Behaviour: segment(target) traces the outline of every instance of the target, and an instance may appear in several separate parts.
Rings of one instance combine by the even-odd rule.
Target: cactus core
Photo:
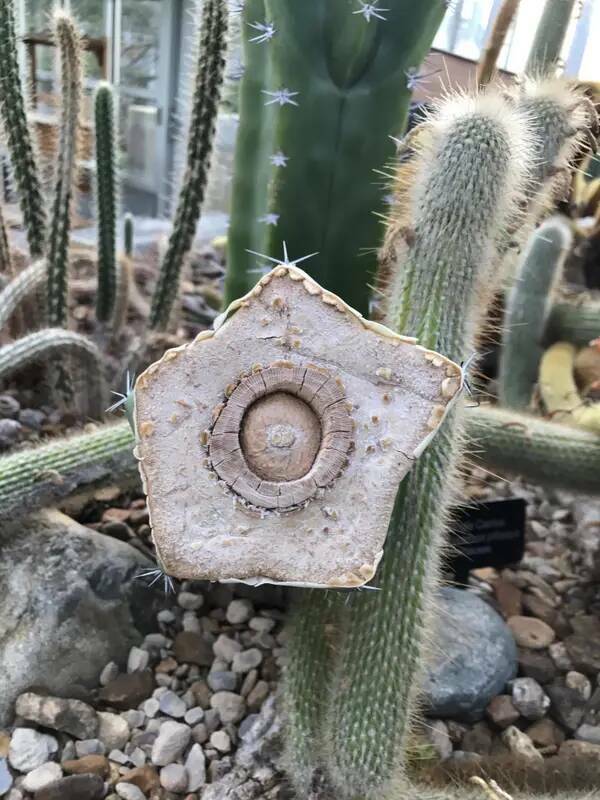
[[[345,465],[352,441],[352,421],[341,382],[325,370],[286,363],[272,365],[243,377],[219,412],[210,436],[208,445],[211,467],[234,493],[253,506],[275,510],[291,509],[309,500],[338,476]]]

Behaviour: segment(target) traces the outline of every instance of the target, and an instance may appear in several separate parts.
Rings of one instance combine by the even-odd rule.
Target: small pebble
[[[128,673],[132,673],[144,670],[148,667],[149,661],[149,651],[133,646],[130,651],[128,658],[127,669]]]
[[[195,611],[201,608],[204,602],[204,597],[200,594],[195,594],[183,591],[179,593],[177,599],[178,603],[181,608],[188,611]]]
[[[226,620],[231,624],[241,624],[247,622],[254,615],[254,609],[252,604],[250,601],[243,599],[235,599],[230,602],[226,611]]]
[[[229,735],[225,731],[221,730],[213,733],[210,737],[210,745],[215,749],[222,753],[228,753],[231,749],[231,741]]]
[[[162,768],[160,772],[160,782],[162,787],[168,791],[173,792],[183,792],[187,790],[188,784],[188,774],[186,768],[180,764],[172,763]]]

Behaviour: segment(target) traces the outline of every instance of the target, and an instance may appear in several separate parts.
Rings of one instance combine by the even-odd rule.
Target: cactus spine
[[[78,31],[72,19],[63,12],[57,10],[54,21],[55,39],[60,52],[61,108],[60,136],[54,184],[54,193],[47,259],[48,269],[48,321],[51,326],[65,326],[67,321],[68,261],[68,250],[79,130],[82,87],[81,62],[81,45]]]
[[[153,294],[149,326],[154,330],[164,330],[168,325],[173,305],[178,293],[181,270],[184,260],[192,245],[205,192],[223,75],[227,25],[227,8],[225,0],[204,0],[200,30],[201,40],[198,53],[187,148],[187,162],[172,230],[166,251],[161,263],[158,281]]]
[[[116,254],[117,179],[115,162],[116,152],[114,106],[114,96],[112,88],[109,84],[101,84],[96,91],[94,105],[95,121],[96,169],[96,204],[98,216],[98,287],[96,302],[96,315],[99,321],[105,323],[110,320],[115,308],[117,277]]]
[[[537,77],[555,72],[559,59],[562,47],[572,15],[576,0],[546,0],[543,11],[528,58],[524,73]]]
[[[551,486],[559,486],[581,492],[600,493],[600,438],[596,432],[588,431],[495,407],[483,406],[476,408],[469,408],[465,414],[467,437],[482,464],[491,469],[519,474],[531,481]]]
[[[553,288],[560,277],[565,260],[572,246],[572,232],[566,221],[558,217],[546,221],[533,234],[524,253],[508,298],[504,322],[499,375],[500,401],[506,407],[523,410],[528,407],[532,397],[533,388],[537,379],[539,363],[542,355],[544,334]]]
[[[4,0],[0,5],[0,74],[2,78],[2,90],[0,94],[0,115],[9,150],[13,172],[20,197],[20,201],[31,257],[35,259],[41,257],[44,253],[46,233],[46,219],[43,194],[39,178],[32,138],[28,124],[17,55],[14,7],[14,0]]]
[[[370,285],[376,269],[375,251],[382,237],[382,227],[375,214],[385,212],[384,192],[375,175],[393,157],[394,147],[387,135],[402,135],[413,83],[445,11],[443,0],[424,0],[418,3],[399,0],[369,22],[349,0],[306,0],[302,3],[282,3],[277,0],[265,0],[265,23],[276,31],[270,39],[247,47],[260,47],[270,58],[259,77],[246,70],[241,89],[252,103],[242,105],[238,146],[245,150],[252,139],[245,126],[258,133],[265,124],[265,102],[275,108],[275,134],[268,152],[260,151],[261,160],[282,154],[287,160],[285,166],[271,165],[272,180],[268,192],[272,225],[259,220],[256,202],[233,204],[226,304],[254,284],[255,259],[245,253],[246,247],[280,257],[282,241],[286,241],[289,253],[318,252],[306,267],[313,277],[363,313],[369,313]],[[291,103],[277,93],[286,90],[293,92]],[[262,167],[258,190],[266,196]],[[265,81],[257,92],[256,80]],[[254,36],[246,27],[244,36]]]
[[[403,766],[403,749],[415,698],[431,595],[435,583],[461,428],[459,411],[449,417],[433,443],[401,485],[377,582],[379,591],[351,593],[336,654],[325,730],[320,732],[318,717],[305,731],[290,731],[291,740],[316,739],[325,742],[327,769],[337,797],[376,797]],[[514,218],[514,198],[519,196],[528,149],[524,125],[519,115],[496,97],[453,99],[442,105],[421,142],[414,181],[406,191],[411,230],[403,224],[390,226],[385,249],[391,259],[393,275],[387,319],[394,329],[418,337],[423,344],[461,362],[471,356],[476,325],[483,311],[495,264],[494,245]],[[310,682],[310,676],[296,676],[297,670],[311,663],[307,652],[317,652],[326,632],[323,618],[320,634],[297,644],[298,651],[303,645],[308,655],[299,663],[290,662],[287,669],[287,691]],[[314,696],[323,696],[323,686],[312,686]],[[290,697],[287,705],[298,705],[302,698]]]

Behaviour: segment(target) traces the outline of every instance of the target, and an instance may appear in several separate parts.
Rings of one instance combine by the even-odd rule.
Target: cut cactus
[[[453,362],[380,325],[369,322],[290,263],[284,263],[265,276],[248,295],[232,304],[212,331],[202,332],[192,344],[169,351],[137,379],[135,390],[135,418],[138,458],[147,493],[154,539],[161,562],[169,574],[183,578],[355,588],[371,580],[380,559],[398,484],[432,437],[461,386],[461,369]]]

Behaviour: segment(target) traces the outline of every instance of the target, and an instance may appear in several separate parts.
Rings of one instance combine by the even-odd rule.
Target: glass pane
[[[152,92],[155,88],[158,75],[159,53],[159,46],[162,6],[160,0],[124,0],[122,10],[122,37],[120,79],[121,85],[130,89],[134,88]]]

